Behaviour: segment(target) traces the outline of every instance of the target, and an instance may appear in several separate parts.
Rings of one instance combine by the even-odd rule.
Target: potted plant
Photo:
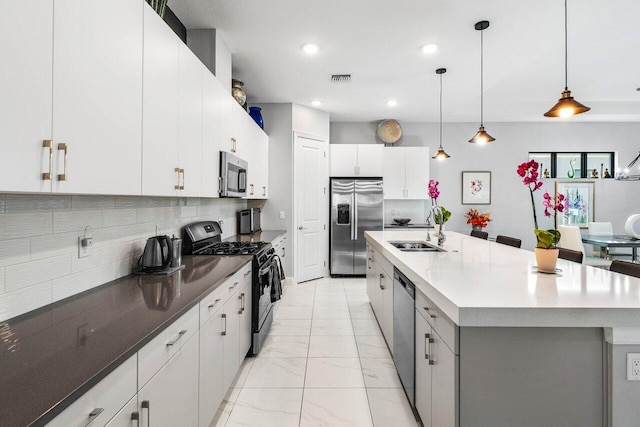
[[[561,233],[556,229],[541,230],[538,225],[535,206],[534,193],[542,187],[543,182],[538,180],[538,170],[539,164],[534,160],[518,165],[517,172],[522,179],[523,184],[529,188],[535,228],[535,232],[537,239],[537,243],[534,250],[536,256],[538,271],[548,273],[555,273],[558,254],[557,243],[560,241]],[[563,212],[564,208],[564,195],[560,194],[554,197],[545,192],[543,198],[544,214],[548,217],[555,216],[556,212]]]
[[[467,219],[467,224],[472,225],[472,230],[480,230],[483,228],[487,227],[489,222],[491,221],[490,216],[490,212],[481,213],[476,209],[470,209],[465,215]]]
[[[440,229],[444,230],[444,225],[448,220],[451,216],[451,212],[447,210],[444,206],[439,206],[437,203],[437,199],[440,194],[439,188],[438,190],[439,181],[431,179],[428,184],[428,193],[431,200],[431,205],[432,205],[429,217],[433,216],[435,224],[435,230],[436,234],[440,234]],[[440,224],[440,215],[434,212],[441,210],[442,214],[442,224]],[[429,219],[426,221],[429,222]]]

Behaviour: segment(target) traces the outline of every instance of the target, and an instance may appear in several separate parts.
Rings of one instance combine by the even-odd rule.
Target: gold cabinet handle
[[[68,152],[68,148],[66,143],[59,143],[57,149],[60,151],[64,151],[63,172],[62,174],[58,174],[57,176],[59,181],[66,181],[67,179],[67,168]]]
[[[232,145],[231,152],[235,153],[236,151],[236,140],[235,138],[231,138]]]
[[[185,188],[185,169],[181,169],[182,181],[182,185],[180,186],[180,190],[184,190]]]
[[[176,174],[177,178],[177,183],[174,187],[174,189],[178,190],[182,189],[180,187],[180,175],[181,169],[176,167],[174,170]]]
[[[52,175],[51,173],[52,169],[53,157],[53,144],[52,140],[43,140],[43,148],[45,148],[49,150],[48,172],[44,172],[42,175],[42,179],[46,181],[47,180],[51,181],[50,180],[52,179]]]

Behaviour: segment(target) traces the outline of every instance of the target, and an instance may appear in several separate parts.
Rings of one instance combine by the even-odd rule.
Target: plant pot
[[[244,84],[243,82],[236,79],[232,79],[232,97],[242,106],[245,104],[246,100],[246,94],[243,88]]]
[[[472,230],[478,231],[482,231],[482,226],[478,225],[473,225],[472,228]]]
[[[435,224],[434,227],[434,232],[437,236],[439,234],[442,229],[443,234],[445,230],[445,226],[443,223],[442,227],[440,224]]]
[[[555,273],[556,267],[559,251],[557,248],[546,249],[540,248],[535,248],[534,250],[536,258],[538,271],[545,273]]]

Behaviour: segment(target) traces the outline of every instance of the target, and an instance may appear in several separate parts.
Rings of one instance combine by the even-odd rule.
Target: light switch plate
[[[627,381],[640,381],[640,353],[627,353]]]
[[[279,211],[279,218],[281,219],[285,219],[285,211]]]

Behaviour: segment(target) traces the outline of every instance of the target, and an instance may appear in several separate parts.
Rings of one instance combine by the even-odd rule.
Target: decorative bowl
[[[393,221],[397,224],[403,226],[401,225],[406,225],[412,220],[409,218],[394,218]]]

